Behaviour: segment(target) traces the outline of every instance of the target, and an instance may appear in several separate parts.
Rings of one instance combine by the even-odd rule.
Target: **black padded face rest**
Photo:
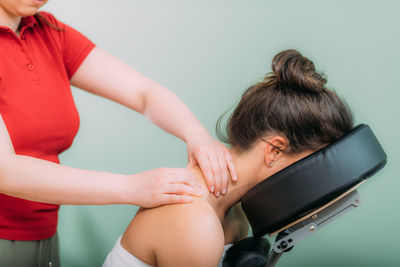
[[[359,125],[348,134],[331,144],[294,163],[259,183],[248,191],[242,198],[242,207],[249,221],[253,231],[253,235],[257,237],[273,232],[301,217],[310,211],[323,205],[361,181],[371,176],[381,169],[386,164],[387,156],[368,125]]]

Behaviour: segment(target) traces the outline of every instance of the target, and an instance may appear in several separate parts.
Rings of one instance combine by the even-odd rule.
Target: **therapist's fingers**
[[[210,153],[208,156],[209,163],[210,163],[213,175],[215,190],[214,195],[217,197],[219,197],[221,193],[222,187],[222,169],[220,165],[220,161],[219,158],[218,153],[214,152],[215,153]]]
[[[132,199],[130,203],[143,207],[156,207],[161,205],[177,203],[185,203],[192,200],[192,196],[200,196],[202,195],[200,183],[196,179],[190,170],[182,168],[161,168],[148,171],[142,173],[130,176],[129,183],[131,187],[129,192],[134,192],[132,196],[128,196]]]
[[[230,175],[235,182],[237,176],[235,166],[229,150],[224,144],[215,140],[210,136],[209,137],[198,140],[187,141],[188,146],[189,166],[199,165],[210,192],[214,193],[215,196],[219,196],[221,192],[226,192],[228,188],[228,182]]]
[[[233,181],[237,181],[237,174],[236,169],[233,158],[230,152],[230,151],[227,150],[224,155],[225,155],[225,159],[227,164],[227,166],[229,170],[230,176]]]
[[[178,183],[176,184],[170,184],[166,186],[166,188],[165,193],[170,194],[187,195],[198,196],[202,196],[202,190],[199,188],[195,188],[182,183]]]
[[[223,195],[227,193],[228,183],[228,175],[229,177],[228,171],[228,167],[225,158],[224,154],[222,153],[223,154],[218,154],[218,160],[219,166],[221,170],[221,194],[223,194]]]
[[[203,153],[196,155],[196,159],[197,163],[199,166],[206,182],[208,188],[211,193],[214,193],[215,191],[215,184],[212,170],[210,162],[208,158],[207,154]]]
[[[166,180],[166,182],[171,184],[178,183],[185,184],[191,187],[196,188],[200,186],[200,182],[196,179],[193,173],[189,169],[185,168],[162,168],[164,172],[164,176]]]
[[[181,204],[188,203],[192,202],[194,198],[193,196],[183,195],[168,194],[164,194],[160,196],[160,200],[162,203],[169,204]]]

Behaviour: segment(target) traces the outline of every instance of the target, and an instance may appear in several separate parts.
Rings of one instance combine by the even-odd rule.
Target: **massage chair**
[[[227,251],[223,260],[222,267],[270,267],[275,266],[282,254],[289,251],[303,239],[335,220],[342,215],[352,210],[360,205],[362,200],[356,189],[386,165],[387,157],[383,149],[368,125],[361,125],[355,127],[352,131],[336,141],[287,167],[250,189],[241,199],[242,208],[250,224],[253,235],[236,243]],[[275,242],[272,246],[264,235],[275,236]]]

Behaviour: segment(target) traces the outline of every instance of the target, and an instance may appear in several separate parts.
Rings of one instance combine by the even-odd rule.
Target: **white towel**
[[[122,237],[121,235],[116,242],[113,248],[107,256],[107,257],[104,263],[103,262],[103,267],[152,267],[152,266],[145,263],[137,258],[122,247],[120,242]],[[234,244],[228,244],[224,246],[224,250],[219,263],[217,267],[222,267],[222,260],[225,255],[226,251]]]
[[[122,236],[120,236],[116,242],[113,248],[109,254],[108,254],[106,259],[104,263],[103,262],[103,267],[152,267],[152,266],[145,263],[134,256],[122,247],[120,242]]]

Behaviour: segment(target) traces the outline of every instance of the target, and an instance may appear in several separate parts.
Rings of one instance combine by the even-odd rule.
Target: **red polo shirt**
[[[81,34],[72,28],[58,21],[50,14],[42,12],[40,14],[52,24],[63,30],[58,30],[51,27],[39,19],[32,16],[23,18],[20,25],[20,38],[9,28],[0,26],[0,112],[9,133],[16,154],[24,155],[59,163],[58,154],[65,150],[71,145],[79,127],[79,116],[72,97],[69,80],[95,45]],[[57,214],[59,206],[29,201],[0,194],[0,238],[12,240],[37,240],[49,238],[55,233],[57,225]]]

